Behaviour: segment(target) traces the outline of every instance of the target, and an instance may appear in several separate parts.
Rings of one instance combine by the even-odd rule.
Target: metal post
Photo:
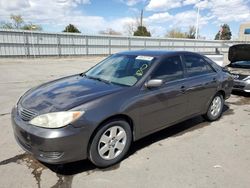
[[[30,55],[30,48],[29,41],[28,37],[30,36],[26,35],[25,34],[25,39],[27,52],[25,53],[27,53],[27,57],[31,56]]]
[[[109,36],[109,55],[111,55],[111,38]]]
[[[23,30],[23,42],[24,42],[23,46],[26,59],[28,57],[27,54],[28,56],[27,51],[27,39],[25,35],[25,33]]]
[[[196,24],[196,29],[195,38],[198,39],[198,38],[199,34],[198,36],[199,28],[199,19],[200,9],[198,5],[197,9],[197,13]]]
[[[131,39],[132,38],[128,37],[128,49],[130,52],[131,48]]]
[[[34,43],[34,39],[33,30],[37,28],[35,25],[31,25],[31,35],[32,39],[33,51],[34,58],[36,58],[35,51]]]
[[[32,45],[33,53],[34,58],[36,58],[35,53],[34,40],[33,31],[31,31],[31,35],[32,41],[31,40]]]
[[[61,44],[60,37],[57,33],[56,35],[57,41],[57,48],[59,58],[61,55],[61,47],[60,42]]]
[[[88,42],[88,38],[86,34],[85,36],[85,45],[86,51],[86,55],[89,55]]]

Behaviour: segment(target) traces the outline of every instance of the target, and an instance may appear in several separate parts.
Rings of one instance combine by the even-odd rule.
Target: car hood
[[[230,62],[243,61],[249,61],[250,59],[250,44],[238,44],[240,45],[235,45],[230,47],[229,49],[228,58]]]
[[[42,85],[30,90],[21,97],[19,103],[22,107],[40,114],[51,112],[68,110],[75,107],[94,99],[119,91],[123,89],[123,87],[115,85],[104,83],[103,82],[86,78],[79,75],[74,75],[46,83]]]

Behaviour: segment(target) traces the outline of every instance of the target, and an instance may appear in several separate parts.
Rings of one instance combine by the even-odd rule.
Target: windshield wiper
[[[85,74],[82,74],[82,76],[86,76],[84,77],[95,80],[106,83],[107,84],[112,84],[112,82],[107,80],[105,80],[101,78],[97,77],[89,76]]]

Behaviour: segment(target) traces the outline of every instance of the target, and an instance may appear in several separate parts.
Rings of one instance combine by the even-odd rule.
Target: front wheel
[[[214,121],[220,118],[222,114],[224,103],[224,99],[222,95],[220,94],[216,94],[211,103],[210,104],[210,105],[207,112],[204,116],[204,118],[210,121]]]
[[[90,159],[92,163],[99,167],[107,167],[112,165],[122,160],[123,158],[126,154],[130,146],[132,139],[132,135],[130,126],[126,121],[122,120],[115,120],[109,122],[105,124],[98,130],[94,136],[90,145],[89,152],[89,159]]]

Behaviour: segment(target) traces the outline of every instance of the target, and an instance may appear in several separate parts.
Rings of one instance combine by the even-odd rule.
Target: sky
[[[111,28],[116,31],[120,32],[124,35],[129,35],[130,28],[136,24],[136,20],[139,16],[142,9],[144,10],[144,14],[143,23],[148,29],[154,37],[163,37],[170,30],[177,27],[183,31],[187,31],[190,26],[195,26],[197,18],[197,9],[200,8],[199,25],[199,34],[207,39],[213,39],[223,23],[229,24],[234,38],[238,38],[239,27],[241,23],[250,22],[250,0],[166,0],[0,0],[0,22],[9,22],[10,14],[16,14],[21,15],[26,22],[42,25],[44,31],[51,32],[61,32],[69,23],[73,24],[84,34],[98,34],[99,31]]]

